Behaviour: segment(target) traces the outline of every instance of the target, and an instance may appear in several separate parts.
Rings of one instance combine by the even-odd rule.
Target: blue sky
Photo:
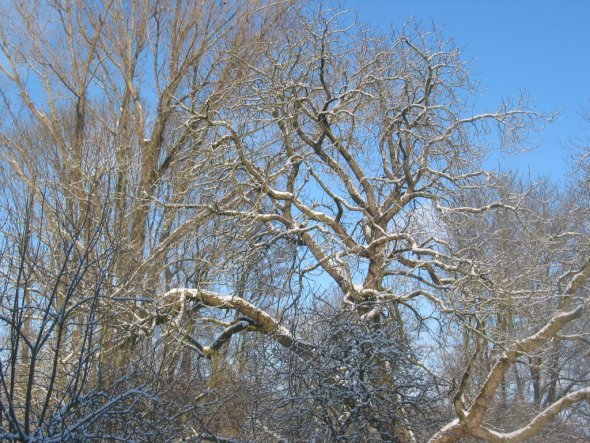
[[[540,134],[535,135],[540,145],[535,151],[511,156],[494,156],[490,163],[497,165],[499,161],[503,167],[520,170],[525,175],[530,169],[532,176],[547,175],[556,180],[561,180],[566,172],[572,143],[585,137],[590,139],[590,124],[585,123],[579,114],[583,106],[590,107],[590,0],[536,0],[345,0],[344,5],[358,12],[361,21],[384,31],[401,26],[411,17],[420,22],[427,28],[431,28],[433,23],[442,30],[445,36],[453,40],[456,46],[463,49],[464,59],[470,61],[474,77],[486,89],[478,102],[479,109],[494,110],[503,98],[518,98],[524,91],[537,110],[545,112],[560,111],[558,118]]]

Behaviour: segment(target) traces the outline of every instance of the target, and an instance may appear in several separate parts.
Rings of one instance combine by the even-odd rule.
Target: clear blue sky
[[[560,181],[567,168],[567,158],[571,151],[567,148],[577,139],[590,138],[590,124],[585,123],[579,115],[583,106],[590,107],[590,0],[485,0],[343,0],[346,7],[357,11],[362,22],[369,24],[385,31],[403,25],[411,16],[429,29],[433,24],[442,29],[444,36],[452,39],[456,46],[463,49],[464,58],[470,61],[474,77],[487,89],[479,101],[479,109],[494,110],[503,98],[518,98],[523,91],[534,103],[535,109],[546,112],[560,111],[558,119],[538,135],[540,146],[536,151],[512,156],[494,157],[493,162],[501,162],[502,166],[528,173],[529,167],[533,176],[546,175]]]

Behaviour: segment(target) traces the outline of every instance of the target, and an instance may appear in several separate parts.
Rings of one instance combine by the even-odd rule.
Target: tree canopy
[[[34,1],[2,3],[0,39],[0,168],[3,185],[0,202],[0,437],[7,441],[347,441],[450,442],[473,438],[491,442],[588,440],[590,263],[588,149],[580,147],[567,186],[528,180],[508,171],[485,169],[484,160],[491,149],[519,150],[551,117],[532,110],[522,97],[483,114],[473,112],[478,90],[461,55],[438,31],[411,24],[381,36],[346,13],[312,2],[256,0],[240,1]]]

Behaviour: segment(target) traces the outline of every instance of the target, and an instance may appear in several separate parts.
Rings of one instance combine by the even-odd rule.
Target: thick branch
[[[487,429],[490,435],[494,437],[493,442],[508,442],[513,443],[520,442],[536,434],[551,420],[562,411],[574,404],[585,400],[590,402],[590,388],[584,388],[573,392],[563,397],[558,401],[550,405],[536,416],[525,426],[515,431],[507,433],[501,433]]]
[[[273,317],[260,308],[238,296],[232,295],[223,295],[210,291],[198,289],[176,288],[167,292],[163,297],[167,304],[179,310],[183,309],[185,301],[194,300],[210,307],[225,309],[232,309],[236,310],[253,321],[257,326],[257,330],[271,337],[284,347],[291,349],[303,357],[311,359],[313,350],[312,346],[297,339]]]

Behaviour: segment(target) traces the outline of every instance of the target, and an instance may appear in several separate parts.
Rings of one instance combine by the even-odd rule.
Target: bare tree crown
[[[3,103],[0,142],[2,181],[0,252],[0,435],[7,441],[75,441],[93,438],[132,441],[456,441],[465,438],[510,442],[588,438],[588,312],[587,281],[590,276],[587,168],[584,163],[567,192],[545,182],[530,183],[510,173],[485,170],[483,163],[490,149],[521,149],[549,118],[527,107],[526,100],[503,101],[496,111],[475,114],[477,88],[459,51],[437,32],[409,24],[387,36],[377,35],[344,13],[294,1],[56,1],[14,2],[0,6],[0,92]]]

